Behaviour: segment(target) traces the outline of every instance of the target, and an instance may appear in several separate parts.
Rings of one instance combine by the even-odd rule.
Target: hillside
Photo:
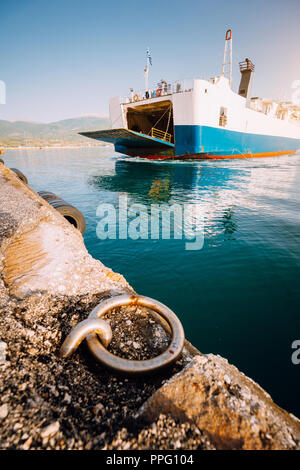
[[[50,123],[38,123],[27,121],[10,121],[0,120],[0,147],[33,146],[44,147],[42,146],[75,145],[101,145],[101,142],[94,141],[79,135],[78,132],[85,131],[106,129],[110,127],[109,119],[95,116],[82,116],[84,117],[72,118]]]

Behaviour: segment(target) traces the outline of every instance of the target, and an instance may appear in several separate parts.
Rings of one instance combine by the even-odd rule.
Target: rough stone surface
[[[275,405],[270,396],[257,384],[243,374],[221,357],[210,354],[196,356],[184,369],[169,380],[144,404],[139,412],[139,417],[152,422],[162,413],[169,415],[184,422],[188,421],[198,426],[198,428],[206,431],[212,443],[219,449],[300,449],[300,420]]]
[[[187,422],[181,423],[177,420],[161,414],[153,423],[148,426],[141,429],[137,435],[126,428],[122,428],[116,435],[110,444],[104,446],[103,450],[145,450],[149,449],[174,450],[184,449],[195,450],[215,450],[214,446],[211,442],[206,432],[201,430],[194,424]]]
[[[6,363],[0,367],[0,406],[4,405],[0,441],[0,449],[101,449],[105,446],[109,446],[117,432],[124,427],[131,426],[134,435],[139,432],[131,422],[131,417],[151,394],[160,387],[162,381],[181,369],[187,360],[182,358],[170,369],[156,375],[137,378],[119,376],[104,368],[92,358],[84,343],[70,359],[64,360],[58,357],[58,351],[63,339],[74,325],[84,318],[103,296],[94,295],[72,298],[35,294],[1,311],[0,316],[0,334],[8,345]],[[151,316],[146,317],[146,312],[142,312],[144,324],[136,336],[133,328],[123,331],[123,340],[125,344],[133,339],[139,342],[142,335],[150,332],[156,337],[157,328],[163,336],[162,342],[152,348],[151,355],[157,355],[168,338],[167,333],[162,333],[160,325],[153,325]],[[142,359],[150,355],[150,344],[147,348],[141,349],[139,356],[134,348],[128,348],[126,356],[130,358]],[[59,422],[59,430],[50,437],[42,432],[54,422]],[[123,323],[123,311],[111,311],[111,322]],[[108,349],[116,354],[120,350],[115,339]],[[134,311],[131,316],[133,325],[138,312]],[[160,440],[160,436],[151,436],[157,444]],[[126,316],[130,318],[130,312],[126,312]]]

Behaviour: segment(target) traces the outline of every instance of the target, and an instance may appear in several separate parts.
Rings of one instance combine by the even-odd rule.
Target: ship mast
[[[232,77],[232,30],[230,29],[226,31],[225,39],[224,56],[223,60],[222,69],[222,74],[223,76],[228,78],[229,82],[229,86],[231,87]]]
[[[144,70],[145,76],[145,93],[149,91],[149,66],[152,65],[152,60],[150,55],[150,51],[149,48],[147,48],[146,53],[146,65]]]

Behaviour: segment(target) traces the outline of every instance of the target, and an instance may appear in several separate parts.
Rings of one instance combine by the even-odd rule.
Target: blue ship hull
[[[156,160],[167,159],[185,159],[224,158],[238,158],[261,157],[275,156],[285,154],[294,154],[300,147],[300,139],[232,131],[227,129],[198,125],[175,125],[174,130],[175,144],[151,137],[145,134],[132,131],[124,128],[80,133],[82,135],[99,140],[113,143],[116,151],[134,157],[136,156],[144,158]]]
[[[240,155],[252,155],[266,153],[293,153],[300,148],[300,139],[282,137],[238,132],[225,129],[215,128],[206,126],[188,125],[180,126],[175,126],[175,156],[200,154],[205,155],[221,155],[225,156]]]

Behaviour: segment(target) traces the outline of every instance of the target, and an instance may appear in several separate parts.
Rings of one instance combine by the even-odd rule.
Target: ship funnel
[[[239,95],[244,97],[247,101],[246,102],[246,106],[249,106],[250,100],[252,81],[252,77],[255,67],[253,63],[252,63],[250,59],[246,58],[245,61],[239,63],[240,66],[241,78],[239,89]]]

